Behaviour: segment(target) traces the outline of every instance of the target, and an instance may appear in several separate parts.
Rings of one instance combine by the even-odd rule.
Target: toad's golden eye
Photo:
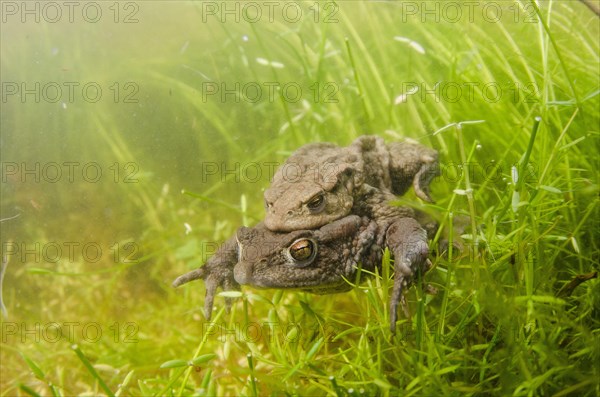
[[[308,259],[312,254],[314,248],[312,241],[306,239],[298,240],[291,245],[289,249],[292,258],[298,261],[304,261]]]
[[[322,211],[325,207],[325,198],[323,194],[324,193],[319,193],[311,198],[307,203],[307,206],[311,213],[318,213]]]
[[[294,241],[290,246],[288,250],[289,254],[295,265],[300,266],[305,266],[311,263],[315,257],[317,252],[316,243],[312,240],[304,238]]]

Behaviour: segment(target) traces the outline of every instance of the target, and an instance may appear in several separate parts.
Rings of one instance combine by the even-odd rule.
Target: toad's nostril
[[[288,211],[287,214],[287,216],[291,216],[290,217],[293,215],[293,211]]]

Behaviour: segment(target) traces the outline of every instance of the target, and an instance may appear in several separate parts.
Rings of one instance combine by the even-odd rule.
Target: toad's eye
[[[325,198],[322,192],[313,197],[307,202],[307,206],[311,213],[318,213],[322,211],[325,207]]]
[[[309,265],[314,259],[316,255],[317,251],[317,246],[315,242],[310,239],[303,238],[297,240],[292,243],[288,249],[289,256],[293,260],[295,265],[301,267]]]

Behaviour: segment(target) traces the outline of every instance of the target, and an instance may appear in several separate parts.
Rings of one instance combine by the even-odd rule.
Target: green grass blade
[[[108,396],[114,397],[114,394],[104,381],[99,375],[93,366],[84,354],[77,345],[72,345],[71,348],[76,354],[80,360],[84,365],[93,378],[95,378],[102,389],[106,392]]]
[[[21,390],[31,396],[36,397],[42,397],[41,395],[34,391],[34,390],[23,384],[20,384],[19,387]]]

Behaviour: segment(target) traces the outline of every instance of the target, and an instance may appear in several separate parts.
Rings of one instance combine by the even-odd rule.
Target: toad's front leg
[[[421,275],[427,272],[430,268],[432,264],[428,257],[428,250],[427,233],[415,219],[406,217],[394,220],[388,227],[386,231],[386,244],[390,249],[394,256],[394,268],[395,272],[393,289],[390,302],[390,330],[394,335],[396,326],[398,305],[400,301],[406,316],[409,316],[406,302],[403,293],[405,288],[409,288],[414,280],[415,275]]]
[[[177,287],[181,285],[197,279],[204,279],[206,291],[204,306],[205,316],[207,320],[211,320],[214,298],[217,288],[220,287],[225,291],[230,290],[240,290],[240,285],[234,280],[233,269],[238,260],[238,248],[235,236],[227,240],[211,258],[201,267],[180,276],[172,283],[173,287]],[[226,297],[226,306],[228,310],[231,305],[231,300]]]

